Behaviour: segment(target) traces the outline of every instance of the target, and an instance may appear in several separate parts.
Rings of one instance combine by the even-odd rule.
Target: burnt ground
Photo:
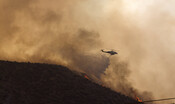
[[[81,76],[76,74],[65,67],[57,65],[44,64],[36,63],[23,63],[4,61],[0,61],[0,104],[125,104],[136,103],[136,101],[130,98],[119,93],[113,91],[108,88],[103,87]]]

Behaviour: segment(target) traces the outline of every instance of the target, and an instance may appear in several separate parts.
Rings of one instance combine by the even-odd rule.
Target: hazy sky
[[[113,45],[110,47],[121,50],[119,56],[129,61],[130,67],[132,71],[131,78],[133,82],[136,87],[142,90],[150,90],[154,93],[157,98],[167,97],[171,97],[175,96],[175,93],[170,91],[175,87],[174,81],[175,77],[173,75],[175,72],[174,67],[175,69],[174,63],[175,59],[175,34],[174,36],[175,30],[174,14],[175,6],[175,1],[171,0],[165,1],[167,0],[129,0],[125,0],[121,8],[124,8],[121,10],[124,19],[122,23],[125,25],[119,33],[117,32],[117,24],[121,22],[114,19],[112,24],[113,30],[111,30],[109,34],[112,34],[109,40]],[[117,10],[118,6],[113,6],[111,10]],[[116,40],[120,40],[117,43]],[[115,35],[119,34],[121,35]]]
[[[126,82],[130,82],[132,86],[140,91],[145,91],[152,92],[155,98],[171,97],[175,96],[174,90],[175,86],[175,75],[174,77],[175,69],[175,34],[175,12],[175,0],[70,0],[33,0],[29,1],[25,0],[18,0],[14,1],[10,0],[0,0],[0,55],[0,59],[5,60],[40,62],[44,62],[65,65],[78,71],[89,73],[97,77],[106,70],[106,75],[103,79],[103,81],[115,90],[119,90],[113,80],[114,78],[117,84],[120,81],[116,78],[121,78],[120,73],[126,72],[125,78]],[[113,49],[117,50],[119,54],[111,57],[105,56],[99,51],[102,49]],[[124,70],[115,71],[124,67]]]

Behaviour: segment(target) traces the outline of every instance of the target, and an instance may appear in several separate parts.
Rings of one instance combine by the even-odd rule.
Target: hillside
[[[23,63],[4,61],[0,61],[0,104],[79,104],[77,103],[84,104],[125,104],[136,103],[136,101],[119,93],[113,91],[108,88],[106,88],[94,83],[87,79],[74,73],[67,68],[62,66],[56,65],[45,64],[33,63]]]

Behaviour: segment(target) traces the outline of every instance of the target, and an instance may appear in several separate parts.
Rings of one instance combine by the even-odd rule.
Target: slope
[[[0,104],[76,104],[80,103],[81,104],[119,104],[136,103],[136,101],[130,98],[119,93],[113,91],[108,88],[103,87],[79,75],[78,75],[71,71],[67,68],[59,65],[55,65],[36,63],[24,63],[14,62],[4,61],[0,61]]]

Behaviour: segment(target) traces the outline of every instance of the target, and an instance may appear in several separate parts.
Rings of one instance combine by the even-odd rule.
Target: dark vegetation
[[[57,65],[44,64],[34,63],[20,63],[16,62],[0,61],[0,104],[127,104],[134,103],[136,104],[136,101],[126,96],[122,95],[119,93],[113,91],[108,88],[106,88],[94,83],[91,81],[81,76],[76,74],[65,67]]]

